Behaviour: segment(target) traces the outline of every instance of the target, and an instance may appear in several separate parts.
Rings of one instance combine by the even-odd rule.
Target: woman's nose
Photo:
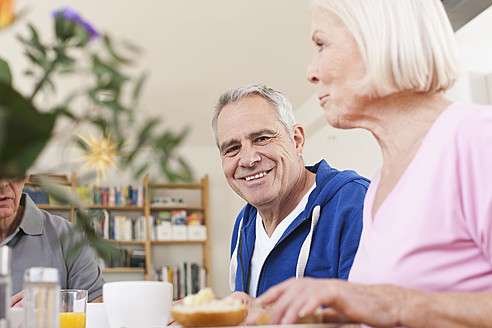
[[[317,74],[317,66],[315,63],[315,62],[314,55],[307,69],[307,78],[309,82],[315,84],[319,82],[319,80]]]

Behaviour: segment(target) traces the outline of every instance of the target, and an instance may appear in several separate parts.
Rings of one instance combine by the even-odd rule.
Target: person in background
[[[284,94],[260,84],[252,84],[230,90],[221,95],[213,113],[212,128],[222,161],[225,176],[232,189],[248,203],[241,211],[236,220],[231,241],[230,287],[233,292],[240,292],[247,302],[260,295],[270,287],[292,277],[318,277],[347,279],[359,241],[362,222],[363,200],[370,182],[353,171],[339,171],[331,167],[323,160],[312,166],[304,166],[302,155],[305,139],[304,127],[296,123],[291,104]]]
[[[25,183],[23,177],[11,179],[0,179],[0,246],[10,246],[12,255],[12,291],[13,295],[11,299],[12,306],[21,306],[23,295],[22,291],[24,271],[31,267],[52,267],[57,268],[60,276],[60,285],[62,289],[87,289],[89,294],[88,302],[102,302],[102,287],[104,283],[101,273],[91,249],[87,246],[83,247],[78,253],[70,257],[66,256],[68,248],[79,240],[65,238],[72,229],[72,224],[67,220],[59,216],[53,215],[46,211],[40,210],[27,194],[22,192]]]
[[[492,127],[492,107],[451,102],[443,93],[452,86],[459,74],[454,34],[440,0],[313,0],[312,35],[315,52],[307,73],[309,81],[316,85],[316,91],[327,120],[332,126],[343,129],[364,128],[372,132],[380,146],[384,163],[372,181],[366,196],[361,241],[347,282],[327,279],[308,279],[290,280],[267,291],[261,298],[262,305],[271,305],[271,323],[292,323],[323,305],[326,321],[353,321],[375,326],[446,327],[492,327]]]

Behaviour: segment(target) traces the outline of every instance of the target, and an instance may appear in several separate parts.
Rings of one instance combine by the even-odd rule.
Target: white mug
[[[86,313],[86,328],[109,328],[109,326],[106,315],[105,305],[102,303],[88,303]]]
[[[24,309],[21,307],[11,307],[10,310],[10,327],[13,328],[22,328],[23,326],[24,313]]]
[[[120,282],[111,282],[103,284],[103,299],[107,318],[110,328],[119,328],[124,327],[128,328],[147,327],[166,327],[168,321],[172,299],[173,292],[171,283],[167,282],[153,281],[122,281]]]

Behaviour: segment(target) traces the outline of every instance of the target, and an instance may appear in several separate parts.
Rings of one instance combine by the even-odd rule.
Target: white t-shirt
[[[269,254],[285,231],[294,220],[305,208],[307,204],[309,196],[316,186],[316,182],[313,185],[303,197],[294,210],[285,218],[281,222],[275,229],[271,237],[268,236],[264,228],[261,216],[257,212],[256,221],[256,235],[255,244],[251,260],[250,269],[249,295],[256,297],[258,281],[262,266]]]

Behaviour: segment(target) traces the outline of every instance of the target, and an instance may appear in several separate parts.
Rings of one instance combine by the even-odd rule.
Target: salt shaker
[[[1,246],[0,249],[0,328],[9,328],[9,315],[10,307],[11,285],[11,261],[10,248],[7,246]]]
[[[25,317],[24,320],[24,328],[59,328],[60,284],[59,286],[58,270],[55,268],[37,267],[33,267],[26,270],[24,276],[24,298],[23,300]]]

